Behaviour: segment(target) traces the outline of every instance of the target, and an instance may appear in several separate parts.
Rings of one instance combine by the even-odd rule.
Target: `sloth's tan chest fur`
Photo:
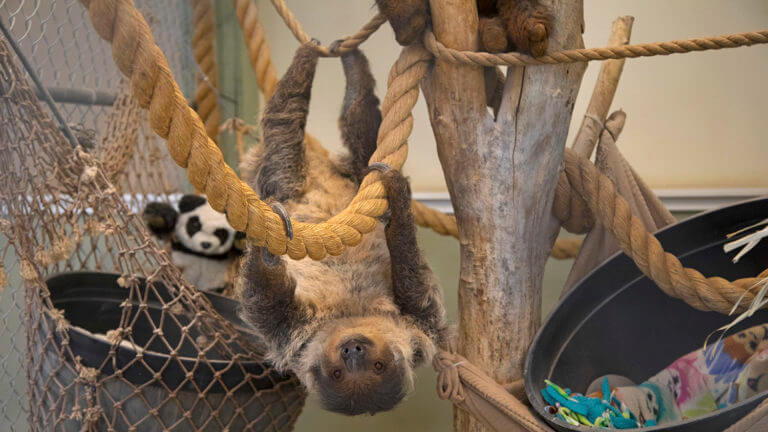
[[[360,245],[347,249],[339,256],[326,258],[320,261],[315,261],[308,257],[298,261],[285,259],[288,274],[296,280],[296,296],[317,314],[330,318],[397,313],[392,294],[390,260],[385,238],[383,224],[379,223],[373,232],[365,235]],[[329,160],[321,157],[313,158],[309,151],[309,169],[305,194],[300,199],[284,203],[287,209],[295,220],[310,222],[321,222],[342,211],[355,194],[357,187],[352,181],[341,176]]]
[[[383,235],[383,229],[380,225],[375,232],[366,236],[361,245],[346,251],[338,257],[329,257],[319,262],[307,258],[300,261],[287,261],[287,271],[296,281],[296,296],[317,314],[328,315],[323,317],[331,318],[373,315],[384,313],[396,313],[397,309],[392,300],[392,293],[389,258]]]

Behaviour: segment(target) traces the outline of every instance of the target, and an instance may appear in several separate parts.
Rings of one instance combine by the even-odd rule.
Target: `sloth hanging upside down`
[[[308,390],[318,394],[325,409],[349,415],[378,412],[391,409],[400,402],[412,387],[414,368],[431,359],[437,348],[446,345],[447,335],[441,291],[416,242],[416,233],[410,206],[411,197],[409,184],[400,172],[378,164],[389,201],[389,213],[373,232],[364,236],[360,245],[321,261],[285,259],[271,255],[265,248],[251,246],[243,263],[239,290],[244,319],[254,326],[267,345],[267,357],[279,370],[295,372]],[[264,144],[250,151],[242,167],[246,179],[262,198],[276,202],[274,206],[297,220],[308,222],[321,222],[343,210],[356,193],[375,147],[381,117],[367,60],[359,50],[342,57],[346,88],[339,124],[348,154],[340,158],[331,158],[323,148],[305,139],[304,131],[317,57],[315,49],[306,43],[298,50],[292,63],[265,109],[262,121]]]

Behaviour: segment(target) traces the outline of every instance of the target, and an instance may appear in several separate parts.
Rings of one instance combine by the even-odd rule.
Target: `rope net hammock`
[[[71,38],[95,44],[93,59],[83,47],[73,50],[109,72],[83,87],[112,90],[110,109],[58,104],[68,120],[79,119],[96,132],[91,145],[73,148],[68,128],[55,124],[40,103],[6,44],[0,45],[0,182],[3,211],[0,228],[9,241],[0,255],[7,261],[15,253],[19,263],[0,266],[0,288],[8,283],[8,274],[21,274],[26,290],[7,288],[0,299],[9,299],[26,322],[9,332],[15,343],[26,328],[26,345],[12,344],[18,356],[32,354],[26,366],[30,402],[28,416],[35,427],[67,429],[79,423],[91,428],[140,430],[145,427],[214,430],[232,428],[290,430],[306,397],[294,376],[281,376],[261,360],[259,344],[222,316],[207,297],[188,286],[135,214],[150,200],[171,201],[174,194],[191,189],[182,177],[182,166],[193,189],[204,192],[213,208],[225,212],[232,227],[245,232],[256,245],[264,245],[274,254],[321,259],[357,245],[387,209],[387,197],[375,170],[365,177],[358,193],[343,212],[318,225],[292,221],[294,237],[287,237],[282,219],[226,164],[215,140],[221,120],[214,50],[211,2],[196,0],[163,9],[187,12],[171,14],[126,0],[80,0],[86,11],[82,21],[73,22],[64,8],[53,8],[53,21],[78,30]],[[618,244],[664,292],[702,310],[727,312],[739,301],[749,305],[756,277],[734,281],[705,277],[665,252],[609,179],[581,154],[567,149],[564,170],[558,182],[553,212],[569,231],[584,233],[599,223],[616,239]],[[768,31],[682,41],[557,52],[536,59],[522,55],[461,52],[443,47],[428,30],[423,41],[405,48],[390,70],[376,150],[369,163],[383,162],[399,170],[405,161],[420,82],[435,59],[483,66],[548,64],[658,55],[768,43]],[[45,280],[59,272],[86,269],[115,273],[126,299],[119,304],[117,325],[101,333],[83,329],[60,310]],[[475,410],[480,402],[462,390],[461,383],[475,390],[498,411],[530,430],[549,430],[507,391],[455,354],[441,353],[433,363],[440,372],[440,395]],[[253,0],[233,0],[250,61],[265,98],[271,97],[278,80]],[[39,19],[39,28],[10,26],[17,40],[45,40],[47,51],[27,46],[33,64],[49,63],[56,45],[38,10],[22,2],[18,6],[0,2],[12,23]],[[386,21],[379,14],[350,37],[316,48],[322,56],[337,56],[356,48]],[[458,236],[455,218],[413,202],[415,221],[442,234]],[[100,363],[84,358],[73,341],[85,334],[109,347]],[[300,43],[312,41],[282,0],[271,1]],[[73,65],[64,60],[68,86],[87,75],[88,60]],[[59,64],[39,69],[43,82],[59,82]],[[572,256],[580,245],[562,241],[552,255]],[[165,372],[178,364],[185,370],[170,386]],[[23,377],[22,367],[15,372],[0,371],[0,377],[12,382]],[[186,16],[195,26],[167,22],[169,16]],[[130,373],[139,367],[151,377],[139,383]],[[139,322],[151,329],[148,338],[134,333]],[[97,35],[111,44],[111,54],[95,41]],[[225,379],[227,373],[236,374],[241,380]],[[30,28],[45,37],[29,37]],[[170,32],[185,41],[168,40]],[[168,326],[178,334],[170,337]]]
[[[66,56],[37,57],[40,52],[53,52],[60,40],[48,38],[64,27],[63,43],[98,42],[98,37],[58,3],[41,27],[32,26],[39,12],[0,1],[3,16],[17,20],[10,31],[38,68],[25,70],[6,39],[0,39],[0,223],[3,264],[0,297],[3,324],[0,384],[9,391],[0,403],[0,422],[15,430],[290,430],[303,406],[305,394],[294,376],[280,374],[263,361],[261,343],[238,322],[233,308],[229,311],[186,283],[166,252],[151,238],[139,214],[149,201],[172,202],[190,187],[156,135],[149,128],[147,116],[130,95],[130,82],[121,79],[111,64],[88,64],[110,56],[96,49],[93,53],[75,45],[79,59],[71,64]],[[47,108],[35,96],[42,91],[29,82],[33,76],[58,85],[58,76],[67,86],[80,82],[88,89],[111,89],[111,106],[57,104]],[[182,21],[177,27],[166,21],[157,39],[169,44],[185,43]],[[55,275],[88,269],[104,275],[88,294],[89,273],[57,279]],[[184,67],[193,57],[173,59],[174,68]],[[53,120],[51,108],[68,120],[64,126]],[[99,77],[86,73],[89,69],[105,69]],[[67,137],[66,127],[75,132],[75,144]]]

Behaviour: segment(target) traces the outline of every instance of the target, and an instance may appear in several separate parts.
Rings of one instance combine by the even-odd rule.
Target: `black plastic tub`
[[[578,283],[549,316],[535,338],[527,357],[525,369],[525,383],[527,394],[535,410],[558,431],[595,430],[570,425],[545,412],[546,405],[540,393],[546,379],[581,393],[595,379],[606,374],[620,374],[639,383],[654,375],[679,357],[699,348],[710,333],[735,318],[712,312],[702,312],[666,295],[650,280],[641,273],[629,257],[622,253],[612,257]],[[657,236],[666,250],[678,257],[685,266],[695,268],[706,276],[721,276],[730,280],[757,275],[768,266],[768,240],[762,242],[735,264],[731,260],[733,253],[725,255],[722,248],[728,234],[768,218],[768,198],[762,198],[701,214],[661,230]],[[647,431],[706,432],[720,432],[742,418],[767,397],[768,393],[762,393],[733,406],[690,421],[642,429]],[[768,322],[768,310],[763,309],[734,328],[732,332]]]
[[[290,430],[303,404],[304,394],[295,377],[278,373],[264,362],[223,358],[219,349],[211,349],[201,353],[191,341],[200,337],[195,326],[190,326],[188,338],[182,338],[182,327],[190,323],[191,317],[183,313],[174,313],[175,320],[166,316],[161,320],[163,304],[167,304],[171,297],[164,285],[155,284],[155,290],[138,290],[146,293],[147,311],[140,310],[138,299],[133,299],[128,318],[133,339],[139,348],[128,343],[119,344],[111,357],[111,346],[106,337],[107,332],[118,327],[129,290],[117,285],[118,274],[91,272],[74,272],[56,275],[47,280],[51,301],[56,309],[61,310],[70,325],[67,329],[68,343],[60,331],[50,331],[56,327],[49,312],[42,315],[49,325],[37,329],[33,344],[38,346],[42,364],[39,375],[33,380],[39,393],[50,395],[64,407],[50,406],[50,410],[71,410],[83,404],[79,382],[71,371],[77,370],[72,359],[61,348],[65,342],[82,365],[98,370],[101,383],[96,389],[99,408],[107,422],[102,425],[122,431],[139,424],[139,430],[161,430],[176,424],[175,430],[220,430],[224,424],[231,430]],[[238,304],[233,300],[216,294],[204,293],[218,312],[249,337],[248,331],[237,315]],[[236,353],[246,353],[238,344],[230,343],[227,347]],[[64,425],[64,430],[78,430],[76,422]],[[157,326],[163,336],[152,335]],[[51,382],[64,383],[60,386],[51,386]]]

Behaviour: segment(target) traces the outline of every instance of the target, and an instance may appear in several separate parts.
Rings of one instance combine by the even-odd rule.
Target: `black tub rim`
[[[555,424],[563,429],[577,431],[592,431],[601,429],[585,426],[576,426],[563,421],[557,417],[545,414],[543,399],[540,394],[542,383],[534,383],[530,372],[533,367],[533,354],[539,344],[543,342],[545,330],[551,319],[557,315],[559,309],[568,302],[569,298],[576,296],[582,283],[610,263],[623,258],[628,258],[622,250],[608,258],[576,283],[571,291],[563,298],[559,300],[537,332],[531,344],[527,354],[523,372],[526,395],[537,414],[550,424]],[[635,429],[650,432],[663,431],[675,426],[696,426],[732,410],[737,410],[746,406],[759,404],[761,400],[768,399],[768,391],[752,396],[726,408],[717,410],[697,418],[674,423]],[[768,197],[759,197],[699,213],[670,225],[653,234],[657,237],[675,229],[679,225],[693,218],[704,217],[735,208],[752,206],[757,204],[768,205]],[[580,326],[605,302],[617,295],[632,284],[642,279],[649,279],[635,266],[636,276],[627,279],[621,288],[605,298],[588,313],[583,316]],[[681,254],[674,254],[679,257],[684,257],[689,254],[695,253],[698,249],[693,249]],[[578,328],[571,330],[567,340],[571,340],[577,332]],[[557,351],[561,353],[567,345],[565,341]],[[549,376],[556,362],[552,362],[549,367]]]
[[[177,388],[181,385],[188,386],[192,384],[187,371],[191,371],[196,385],[198,381],[212,385],[202,387],[213,393],[227,392],[218,381],[224,382],[227,388],[246,389],[252,389],[249,385],[237,386],[238,382],[248,380],[261,382],[265,386],[256,385],[256,391],[271,388],[277,388],[292,379],[292,375],[278,373],[266,360],[228,359],[205,358],[205,362],[210,368],[196,367],[201,363],[197,358],[178,354],[172,357],[170,353],[153,350],[142,349],[143,362],[139,362],[135,360],[139,353],[133,344],[129,345],[118,344],[113,357],[114,362],[104,362],[112,346],[105,338],[96,336],[94,332],[71,323],[67,320],[67,332],[70,337],[69,345],[73,352],[89,345],[95,353],[90,356],[84,356],[82,352],[78,352],[84,365],[95,368],[102,374],[114,375],[118,369],[122,378],[140,384],[159,379],[171,388]],[[51,275],[45,279],[46,287],[51,293],[51,282],[65,281],[74,277],[96,277],[116,282],[121,275],[111,272],[79,270],[68,272],[59,272]],[[237,303],[232,299],[216,293],[202,292],[211,302],[214,309],[240,332],[243,337],[255,337],[253,331],[237,324],[216,307],[216,303]],[[52,310],[43,302],[42,312],[54,327]],[[148,364],[161,365],[162,371],[154,370],[154,374],[146,371]],[[57,345],[62,345],[62,336],[53,330],[54,338]],[[179,368],[176,363],[182,367],[178,374],[172,372]],[[239,367],[229,367],[235,360]],[[55,305],[55,296],[51,295],[51,303]],[[145,278],[140,278],[140,283],[146,283]],[[225,372],[217,377],[216,373],[221,371]],[[160,303],[151,300],[150,305]],[[112,367],[115,362],[117,367]]]

